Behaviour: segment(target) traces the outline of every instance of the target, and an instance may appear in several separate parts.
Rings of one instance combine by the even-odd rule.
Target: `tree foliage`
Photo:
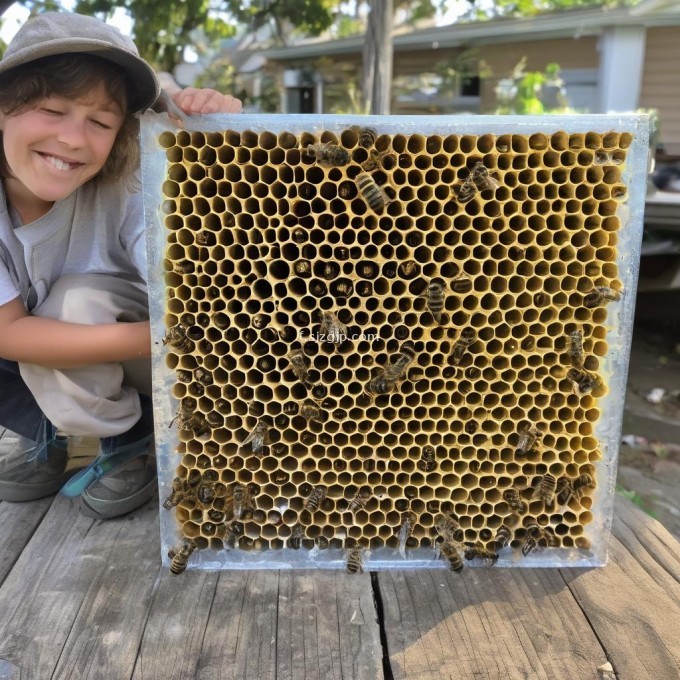
[[[73,9],[78,13],[97,16],[103,19],[110,18],[118,7],[128,11],[133,23],[133,36],[141,55],[160,71],[171,71],[182,59],[184,48],[195,43],[193,31],[199,27],[209,40],[218,40],[235,34],[235,27],[218,16],[208,0],[184,0],[180,2],[168,2],[164,0],[78,0]],[[58,11],[63,9],[60,0],[20,0],[20,4],[28,8],[32,15],[48,11]]]
[[[566,110],[567,106],[564,90],[564,83],[559,74],[559,66],[555,63],[548,64],[543,72],[537,71],[526,71],[526,58],[523,58],[514,68],[512,76],[501,80],[495,88],[497,103],[496,113],[503,114],[524,114],[535,115]]]
[[[273,21],[282,35],[285,26],[291,26],[308,35],[318,35],[330,27],[333,23],[338,5],[338,0],[315,0],[303,2],[296,0],[251,0],[247,2],[241,2],[237,0],[224,0],[223,5],[224,10],[234,17],[238,22],[244,24],[255,31],[269,21]]]
[[[200,26],[209,39],[214,40],[232,35],[236,31],[233,27],[214,14],[208,0],[183,0],[183,2],[167,2],[163,0],[78,0],[74,8],[76,12],[107,17],[112,15],[116,8],[121,7],[128,11],[133,21],[133,36],[141,55],[161,71],[171,71],[182,59],[184,48],[193,44],[192,31]]]
[[[484,0],[468,0],[470,7],[468,18],[480,20],[497,17],[510,16],[532,16],[543,12],[564,10],[580,8],[588,8],[601,7],[612,8],[636,5],[641,0],[494,0],[492,7]]]

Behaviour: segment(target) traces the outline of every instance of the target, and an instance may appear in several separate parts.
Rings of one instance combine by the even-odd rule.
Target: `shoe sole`
[[[81,494],[79,507],[80,513],[87,517],[95,519],[110,519],[124,515],[137,509],[143,505],[152,498],[157,487],[157,479],[155,475],[144,487],[134,494],[123,499],[115,501],[109,501],[96,499],[88,496],[87,490]]]
[[[60,478],[39,484],[25,484],[21,483],[0,481],[0,501],[19,502],[29,502],[50,496],[56,494],[65,483],[82,468],[74,468],[64,473]]]

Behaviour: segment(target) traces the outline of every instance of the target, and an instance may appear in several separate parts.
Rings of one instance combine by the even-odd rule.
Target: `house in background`
[[[661,143],[666,154],[680,156],[680,3],[676,0],[644,0],[635,7],[615,9],[584,9],[541,14],[533,17],[462,23],[416,30],[397,30],[394,34],[393,91],[392,114],[492,113],[496,107],[495,87],[525,57],[527,71],[544,71],[548,64],[557,63],[566,88],[567,104],[578,111],[593,113],[658,109],[661,122]],[[261,49],[251,44],[238,54],[238,63],[258,66],[240,71],[240,82],[248,92],[261,92],[265,82],[280,95],[279,111],[290,113],[345,113],[357,110],[364,34],[338,40],[308,39],[280,48]]]

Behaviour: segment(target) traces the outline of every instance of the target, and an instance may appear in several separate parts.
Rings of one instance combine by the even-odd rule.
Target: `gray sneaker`
[[[142,413],[139,421],[126,433],[101,439],[99,455],[91,464],[68,481],[61,490],[62,495],[73,498],[80,497],[80,512],[86,516],[98,519],[110,519],[133,511],[151,499],[157,486],[154,453],[153,409],[150,398],[140,394]]]
[[[138,508],[151,499],[157,486],[156,477],[155,460],[153,456],[147,454],[133,459],[112,469],[87,487],[80,495],[80,511],[83,515],[97,519],[108,519],[126,514]]]
[[[34,450],[36,443],[6,430],[0,442],[0,501],[20,502],[33,501],[56,493],[69,478],[89,464],[96,456],[99,440],[94,438],[76,437],[72,438],[58,433],[46,446],[46,450],[39,454]]]

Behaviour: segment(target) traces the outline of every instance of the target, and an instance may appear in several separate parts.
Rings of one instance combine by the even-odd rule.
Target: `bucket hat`
[[[90,16],[67,12],[47,12],[35,16],[26,21],[9,44],[0,62],[0,74],[38,59],[69,53],[91,54],[108,60],[124,68],[129,82],[129,108],[131,112],[142,111],[151,106],[159,96],[160,86],[154,71],[148,63],[141,58],[134,42],[116,28]]]

